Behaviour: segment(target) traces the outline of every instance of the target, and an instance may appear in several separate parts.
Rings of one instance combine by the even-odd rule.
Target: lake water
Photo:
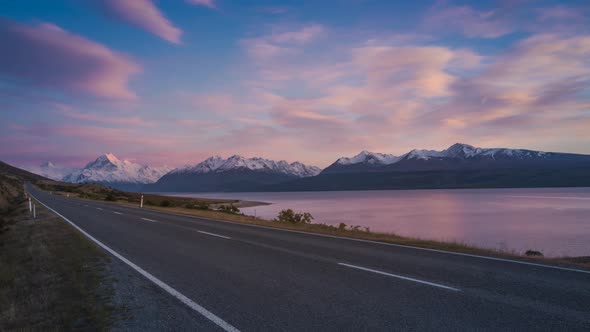
[[[436,190],[376,191],[250,193],[176,193],[172,195],[195,197],[222,198],[268,202],[273,204],[242,209],[243,213],[270,219],[275,217],[281,209],[290,208],[299,212],[310,212],[315,218],[314,222],[336,225],[342,222],[348,225],[360,225],[373,231],[392,232],[401,235],[427,239],[459,241],[483,247],[523,252],[529,249],[540,250],[547,256],[590,256],[590,188],[536,188],[532,189],[492,189]]]

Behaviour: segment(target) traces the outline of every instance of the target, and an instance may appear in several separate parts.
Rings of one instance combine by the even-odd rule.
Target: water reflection
[[[210,193],[180,194],[185,196],[238,199],[271,202],[273,205],[244,208],[243,212],[269,218],[275,217],[280,210],[287,208],[313,213],[316,222],[337,225],[341,222],[351,225],[359,225],[375,231],[392,232],[402,235],[422,238],[459,241],[486,247],[523,251],[530,249],[540,250],[547,255],[557,256],[566,255],[590,255],[590,211],[590,188],[550,188],[546,189],[497,189],[461,190],[368,191],[332,192],[254,193]]]

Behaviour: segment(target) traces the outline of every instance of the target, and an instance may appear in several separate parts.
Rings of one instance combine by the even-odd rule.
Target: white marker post
[[[28,198],[29,208],[29,212],[32,212],[32,202],[31,197]]]
[[[143,201],[144,197],[145,196],[141,195],[140,204],[140,208],[143,208]]]
[[[36,206],[33,202],[33,219],[36,219]]]

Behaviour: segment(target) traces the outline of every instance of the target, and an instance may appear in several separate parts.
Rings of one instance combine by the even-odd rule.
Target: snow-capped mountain
[[[494,168],[521,167],[525,164],[529,167],[542,167],[559,162],[572,163],[587,158],[587,156],[570,154],[536,151],[521,149],[495,148],[480,148],[465,144],[457,143],[444,150],[439,151],[433,150],[423,150],[415,149],[398,157],[390,154],[373,153],[365,151],[351,158],[340,158],[331,165],[322,171],[322,174],[396,170],[400,171],[453,169],[462,168]]]
[[[289,163],[283,160],[279,161],[275,161],[258,157],[250,158],[245,158],[238,155],[234,155],[226,159],[219,156],[214,156],[207,159],[200,163],[193,166],[187,166],[173,170],[171,173],[192,173],[203,174],[211,172],[223,172],[241,169],[246,169],[254,171],[277,173],[298,177],[305,177],[317,175],[322,170],[314,166],[310,166],[297,162]]]
[[[251,158],[245,158],[237,154],[226,159],[218,156],[211,157],[198,164],[182,167],[174,170],[164,176],[154,184],[145,188],[150,191],[192,191],[196,192],[209,191],[254,191],[268,184],[274,184],[317,175],[321,171],[318,167],[305,165],[299,162],[289,163],[283,160],[275,161],[257,157]]]
[[[549,154],[545,152],[520,149],[494,148],[480,148],[465,144],[457,143],[442,151],[428,150],[417,150],[415,149],[406,154],[406,159],[417,159],[428,160],[432,158],[455,158],[460,159],[479,158],[502,159],[532,159],[539,158],[541,159],[550,156],[550,152]]]
[[[51,162],[47,161],[38,166],[28,167],[22,167],[31,172],[53,180],[60,181],[68,174],[78,169],[72,167],[58,166]]]
[[[465,144],[458,143],[440,151],[414,149],[398,157],[364,151],[354,157],[338,159],[317,176],[299,179],[289,182],[271,185],[261,189],[267,191],[315,191],[338,190],[369,190],[479,188],[548,187],[590,187],[590,155],[536,151],[521,149],[495,148],[480,148]]]
[[[125,160],[121,160],[111,153],[107,153],[98,157],[97,159],[89,163],[81,169],[64,176],[63,181],[77,183],[99,183],[121,188],[133,185],[153,183],[171,170],[169,167],[154,167],[142,165]]]
[[[340,158],[335,162],[336,164],[345,165],[357,164],[361,163],[374,164],[386,165],[394,163],[400,160],[401,157],[389,154],[385,154],[369,152],[365,150],[353,157],[349,158],[345,157]]]

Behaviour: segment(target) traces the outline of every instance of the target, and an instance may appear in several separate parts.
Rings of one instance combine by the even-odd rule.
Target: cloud
[[[464,128],[475,128],[480,131],[491,129],[490,135],[497,134],[500,128],[504,134],[515,134],[523,129],[525,124],[529,125],[526,131],[530,134],[532,130],[540,131],[547,127],[558,128],[569,125],[567,119],[585,114],[590,106],[590,37],[586,36],[571,37],[553,34],[540,34],[524,39],[497,57],[476,76],[459,80],[451,86],[453,96],[446,104],[430,112],[419,121],[438,121],[449,124],[462,123]]]
[[[182,30],[174,26],[155,5],[152,0],[106,0],[97,2],[107,13],[127,23],[145,30],[171,43],[178,44],[181,42],[181,38]]]
[[[207,7],[213,9],[217,8],[216,7],[216,1],[214,0],[185,0],[189,3],[195,5]]]
[[[111,50],[103,45],[67,31],[53,24],[43,23],[33,26],[29,26],[0,19],[0,38],[6,46],[0,53],[0,73],[7,76],[33,84],[44,86],[60,90],[82,92],[104,98],[129,99],[136,98],[135,94],[128,88],[130,78],[141,71],[140,66],[126,56]]]
[[[299,51],[301,46],[311,42],[319,37],[325,30],[323,26],[319,24],[310,24],[300,27],[299,29],[286,31],[284,27],[275,27],[273,31],[268,34],[253,38],[244,39],[240,41],[241,44],[252,59],[263,62],[279,57],[296,55]]]
[[[289,7],[283,6],[270,6],[268,7],[260,7],[259,10],[260,12],[276,15],[283,14],[289,12]]]
[[[483,11],[479,11],[469,6],[448,6],[438,4],[431,8],[426,17],[424,25],[427,30],[434,31],[448,31],[459,32],[469,37],[494,38],[500,37],[515,31],[515,26],[506,13],[502,8],[493,10]]]
[[[336,43],[319,57],[308,57],[303,61],[296,61],[288,54],[279,54],[270,61],[257,62],[257,78],[247,83],[274,95],[266,111],[271,118],[267,125],[277,130],[291,145],[336,153],[355,153],[355,149],[373,149],[387,152],[400,153],[415,147],[442,148],[458,140],[489,146],[514,145],[515,140],[522,140],[524,147],[543,149],[559,131],[566,132],[573,126],[571,119],[583,116],[590,108],[590,37],[583,35],[544,33],[525,38],[499,53],[485,56],[468,49],[436,45],[431,41],[406,39],[392,42],[390,38],[374,39],[352,47]],[[590,143],[590,133],[569,138],[572,143],[578,139]],[[530,135],[541,134],[536,140],[528,139],[524,133]],[[300,52],[306,52],[307,43],[302,43]],[[330,35],[328,39],[337,41],[338,36]],[[293,97],[293,89],[297,90],[299,97]],[[297,38],[288,38],[294,46]],[[582,126],[578,124],[575,131],[579,133]],[[271,42],[270,34],[263,39]]]
[[[138,116],[131,116],[127,115],[121,116],[114,116],[110,115],[106,112],[102,112],[98,114],[90,112],[82,112],[70,106],[62,104],[55,104],[55,113],[59,115],[64,116],[70,119],[80,120],[82,121],[94,123],[100,123],[129,126],[152,127],[156,125],[156,122],[148,121]]]

